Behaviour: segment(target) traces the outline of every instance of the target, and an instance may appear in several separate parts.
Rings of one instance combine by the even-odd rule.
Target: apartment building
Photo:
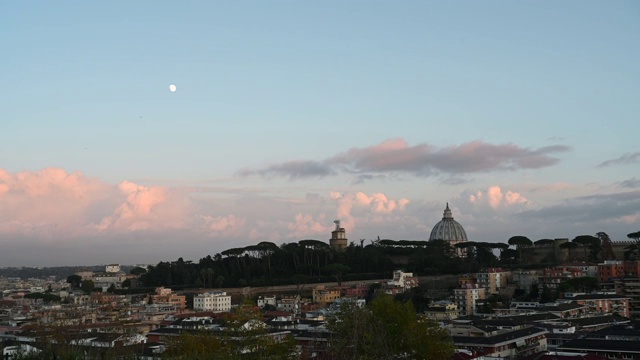
[[[486,292],[485,288],[481,287],[477,284],[467,284],[462,288],[458,289],[454,289],[454,295],[455,301],[460,311],[461,315],[471,315],[475,313],[477,309],[477,304],[480,300],[484,300],[486,297]]]
[[[222,312],[226,312],[231,310],[231,296],[227,295],[226,292],[220,291],[216,291],[214,292],[209,292],[201,294],[194,297],[194,310],[205,311]]]

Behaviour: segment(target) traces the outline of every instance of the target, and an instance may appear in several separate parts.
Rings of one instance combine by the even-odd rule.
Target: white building
[[[120,272],[121,269],[119,264],[108,264],[110,265],[106,265],[105,270],[106,273],[116,273]]]
[[[387,282],[387,286],[393,287],[397,287],[405,289],[409,289],[418,286],[418,282],[417,278],[413,276],[413,273],[406,273],[400,270],[393,271],[393,279]]]
[[[222,312],[230,311],[231,307],[231,296],[227,295],[226,292],[218,291],[213,292],[209,292],[197,295],[194,299],[194,310]]]
[[[257,300],[257,303],[258,307],[262,308],[267,305],[271,305],[275,307],[276,305],[276,298],[275,294],[270,296],[259,296]]]

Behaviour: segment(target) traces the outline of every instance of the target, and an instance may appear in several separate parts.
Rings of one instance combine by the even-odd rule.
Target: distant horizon
[[[0,265],[18,265],[127,262],[157,263],[181,257],[192,260],[266,240],[280,244],[309,238],[329,241],[334,219],[341,220],[349,239],[427,239],[447,203],[472,242],[503,242],[517,234],[533,239],[568,238],[605,231],[613,241],[625,241],[627,234],[640,230],[640,146],[638,46],[640,3],[631,0],[606,3],[590,0],[578,2],[384,2],[233,2],[229,3],[122,1],[103,3],[10,2],[0,6],[0,38],[4,52],[0,64],[2,111],[0,138]]]

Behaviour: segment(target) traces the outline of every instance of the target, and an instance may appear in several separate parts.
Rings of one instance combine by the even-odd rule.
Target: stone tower
[[[338,251],[345,251],[348,243],[348,239],[346,237],[346,233],[344,228],[340,227],[340,220],[335,220],[336,227],[334,231],[332,231],[332,235],[330,241],[330,246],[333,250]]]

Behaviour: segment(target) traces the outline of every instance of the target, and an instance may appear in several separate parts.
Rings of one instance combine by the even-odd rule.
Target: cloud
[[[572,227],[588,225],[590,228],[594,224],[608,224],[623,223],[630,224],[636,219],[640,213],[640,190],[616,193],[590,195],[564,199],[560,203],[538,209],[520,212],[518,216],[530,220],[536,224],[540,220],[558,222]]]
[[[201,217],[204,222],[207,229],[212,231],[215,234],[236,234],[240,232],[243,228],[246,222],[244,218],[233,216],[235,215],[219,216],[215,217],[208,215],[204,215]]]
[[[124,231],[149,230],[160,230],[174,228],[183,228],[188,226],[189,200],[187,195],[178,190],[159,186],[147,187],[126,181],[114,186],[86,176],[78,172],[69,173],[59,168],[46,168],[35,172],[27,171],[12,173],[0,169],[0,231],[6,234],[21,235],[27,234],[41,239],[74,238]]]
[[[296,179],[314,177],[325,177],[331,175],[335,175],[336,173],[329,164],[307,160],[303,161],[291,161],[279,164],[272,165],[266,168],[258,170],[242,169],[238,175],[245,176],[256,174],[264,176],[287,176],[292,179]]]
[[[336,215],[345,229],[350,230],[355,228],[357,219],[371,215],[387,215],[397,211],[403,211],[409,202],[405,197],[398,200],[389,199],[385,194],[379,193],[375,193],[368,195],[362,192],[349,193],[331,192],[330,196],[337,204]]]
[[[615,159],[607,160],[601,163],[596,167],[600,168],[615,165],[625,165],[637,163],[640,163],[640,152],[636,152],[634,153],[628,153],[621,156]]]
[[[103,218],[96,227],[99,231],[114,230],[118,231],[127,230],[159,230],[173,228],[184,228],[186,224],[188,202],[187,197],[168,188],[159,186],[147,187],[123,180],[118,186],[119,191],[126,197],[121,205],[117,207],[113,213]]]
[[[0,168],[0,233],[26,233],[46,239],[53,239],[58,234],[63,233],[67,235],[81,233],[83,228],[86,224],[107,211],[103,206],[114,192],[109,186],[95,179],[85,177],[80,173],[68,173],[58,168],[46,168],[35,172],[25,171],[12,174]]]
[[[490,187],[485,191],[478,191],[474,194],[469,195],[469,201],[474,204],[478,205],[487,204],[493,209],[497,209],[501,207],[505,207],[518,204],[528,204],[529,200],[517,192],[507,191],[505,194],[499,186],[495,185]]]
[[[294,218],[294,222],[287,224],[288,234],[287,236],[291,238],[297,238],[301,239],[320,235],[321,236],[325,237],[329,235],[332,229],[324,214],[319,215],[316,220],[311,214],[305,214],[297,213]]]
[[[620,185],[621,186],[625,188],[635,188],[640,187],[640,179],[638,179],[634,177],[635,178],[628,179],[621,182]]]
[[[551,154],[569,151],[569,147],[562,145],[548,146],[536,149],[525,148],[512,144],[503,144],[497,145],[476,141],[466,143],[459,145],[440,148],[424,143],[411,146],[402,138],[386,140],[379,144],[363,148],[353,148],[321,161],[309,160],[291,161],[272,165],[256,170],[243,169],[238,174],[245,176],[256,174],[264,176],[284,176],[294,179],[331,176],[341,173],[358,174],[357,181],[363,181],[371,177],[371,174],[390,173],[403,173],[424,177],[446,174],[450,175],[502,171],[513,171],[521,169],[535,169],[554,165],[560,160]]]

